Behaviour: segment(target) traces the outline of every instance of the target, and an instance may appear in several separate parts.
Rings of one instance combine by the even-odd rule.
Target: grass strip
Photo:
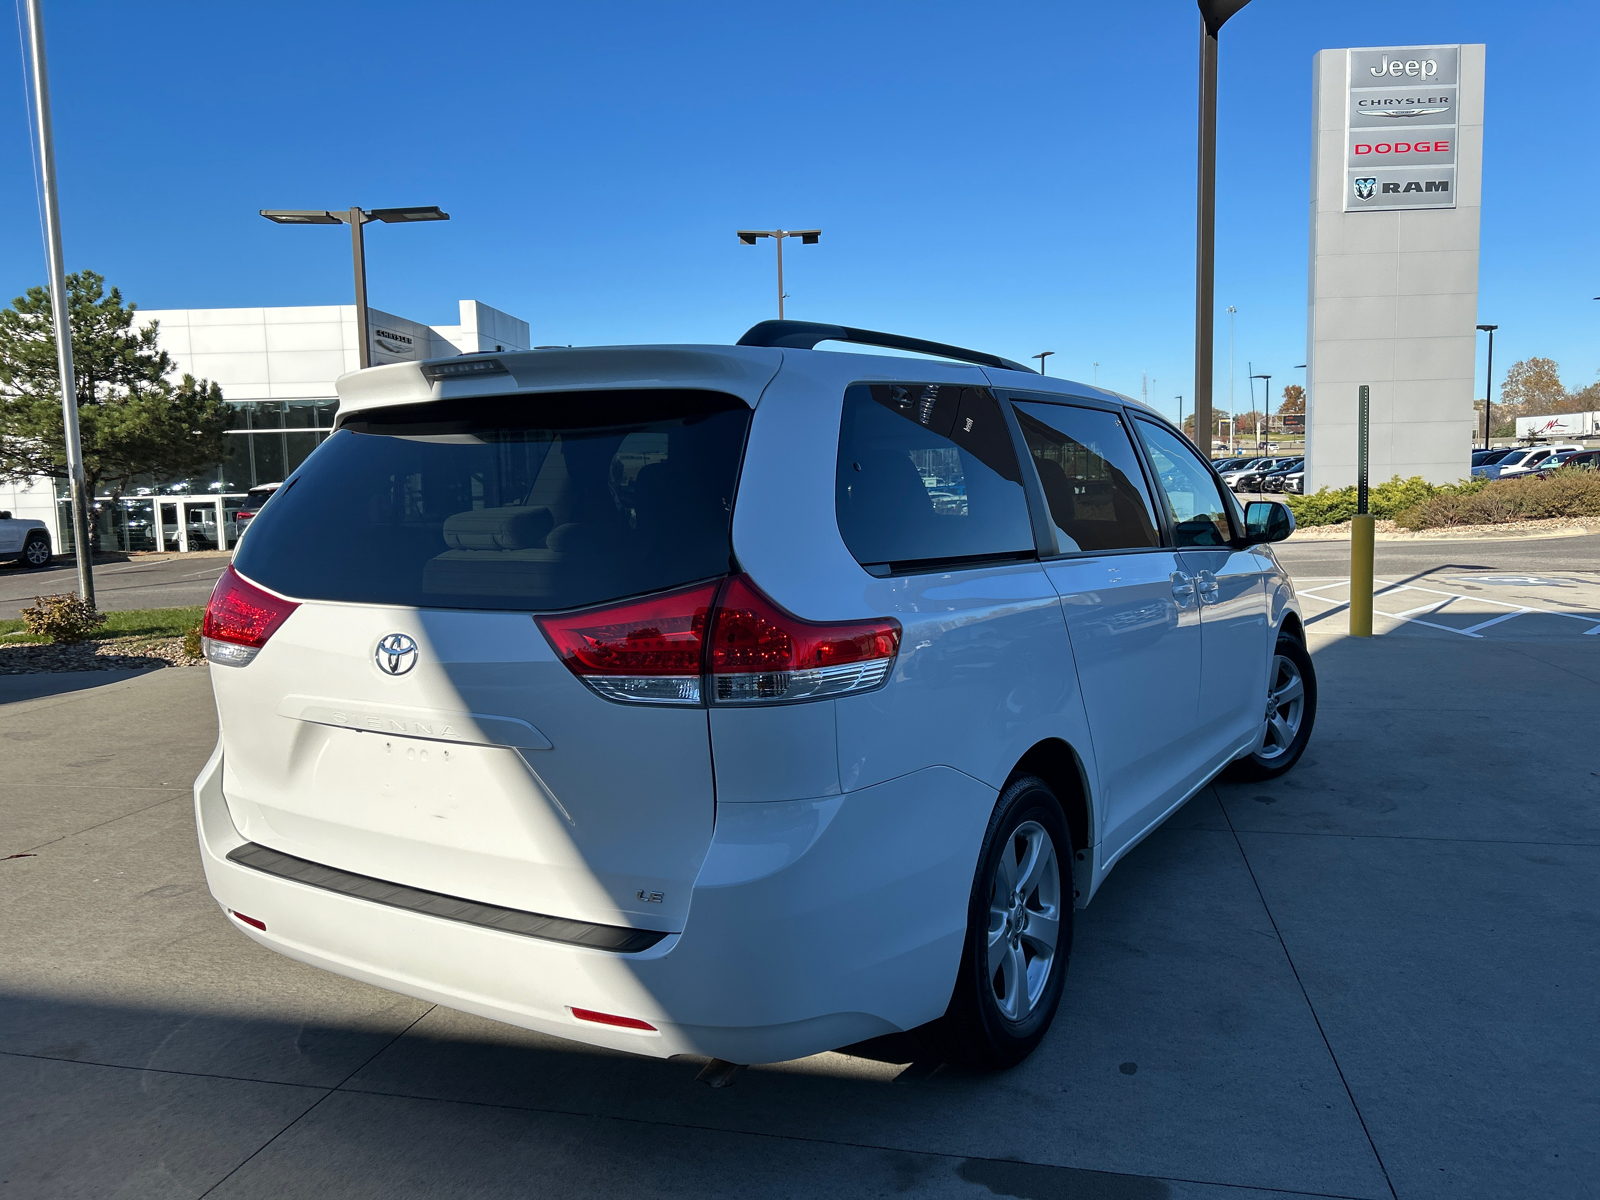
[[[183,636],[200,624],[205,611],[205,605],[143,609],[105,612],[108,621],[95,632],[90,641],[100,641],[116,638],[137,638],[150,641]],[[46,644],[48,639],[26,633],[21,619],[0,620],[0,644]]]

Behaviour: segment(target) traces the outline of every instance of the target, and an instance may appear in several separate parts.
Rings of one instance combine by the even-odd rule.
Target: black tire
[[[916,1032],[921,1040],[943,1060],[980,1070],[998,1070],[1016,1065],[1030,1054],[1047,1033],[1061,999],[1072,939],[1074,850],[1059,801],[1046,783],[1031,775],[1019,775],[1011,781],[999,796],[983,841],[969,903],[968,929],[955,988],[945,1016]],[[1053,887],[1044,870],[1038,883],[1015,903],[1015,889],[992,956],[990,943],[991,917],[1004,856],[1014,868],[1027,865],[1037,832],[1042,832],[1051,844],[1055,868]],[[1013,984],[1011,994],[1029,1005],[1019,1018],[1006,1012],[996,986],[1004,990],[1008,963],[1014,980],[1017,958],[1027,961],[1022,975],[1028,982],[1019,993]],[[1032,928],[1038,936],[1049,929],[1041,920],[1053,911],[1056,919],[1054,948],[1038,982],[1032,972],[1041,957],[1037,942],[1030,942],[1025,931]],[[1038,917],[1022,916],[1021,936],[1013,936],[1019,909]],[[1037,986],[1037,998],[1027,996]]]
[[[42,531],[29,534],[26,538],[22,554],[18,560],[26,569],[40,569],[50,566],[52,558],[49,536]]]
[[[1297,637],[1285,632],[1278,635],[1266,702],[1270,703],[1275,693],[1282,693],[1286,673],[1298,674],[1301,685],[1301,701],[1298,713],[1293,712],[1293,703],[1271,705],[1281,722],[1293,721],[1292,735],[1285,746],[1272,741],[1273,730],[1269,729],[1269,738],[1259,750],[1232,763],[1224,774],[1226,778],[1238,781],[1261,781],[1279,777],[1295,767],[1309,742],[1315,719],[1317,703],[1317,686],[1313,663],[1304,645]]]

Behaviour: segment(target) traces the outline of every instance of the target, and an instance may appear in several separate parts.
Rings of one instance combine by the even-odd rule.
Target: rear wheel
[[[1316,712],[1317,684],[1311,659],[1301,640],[1283,632],[1278,638],[1271,667],[1265,703],[1266,728],[1261,746],[1251,754],[1233,763],[1226,772],[1229,778],[1245,781],[1258,781],[1274,778],[1287,772],[1297,763],[1309,741]]]
[[[39,569],[49,565],[52,558],[49,536],[41,532],[29,535],[25,543],[21,560],[25,566],[31,569]]]
[[[1060,805],[1050,787],[1034,776],[1018,776],[1004,789],[997,803],[982,848],[969,904],[968,930],[955,990],[945,1016],[919,1032],[946,1060],[986,1070],[1007,1068],[1023,1060],[1044,1037],[1059,1005],[1071,943],[1073,906],[1071,870],[1073,850]]]

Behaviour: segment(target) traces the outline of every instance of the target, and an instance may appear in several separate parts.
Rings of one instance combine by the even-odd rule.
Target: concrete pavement
[[[1590,760],[1592,714],[1600,705],[1600,638],[1580,634],[1479,637],[1393,620],[1370,642],[1343,638],[1338,613],[1309,626],[1322,690],[1318,727],[1305,761],[1279,782],[1208,788],[1123,862],[1079,921],[1066,997],[1052,1033],[1033,1059],[1003,1076],[975,1076],[921,1061],[896,1039],[746,1072],[734,1087],[712,1091],[693,1082],[697,1064],[634,1059],[558,1041],[368,987],[284,960],[237,935],[204,890],[187,789],[216,736],[205,668],[174,669],[0,705],[0,1117],[0,1190],[28,1196],[867,1196],[1132,1198],[1594,1196],[1600,1173],[1600,1037],[1595,1020],[1600,889],[1600,765]]]

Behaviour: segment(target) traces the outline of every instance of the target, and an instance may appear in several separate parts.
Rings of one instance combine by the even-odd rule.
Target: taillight
[[[244,579],[229,565],[219,578],[209,601],[202,625],[202,645],[207,660],[221,665],[242,666],[250,662],[273,634],[299,605],[272,594]]]
[[[539,624],[566,665],[595,690],[609,699],[656,703],[696,704],[700,702],[704,637],[717,588],[714,582],[623,604],[576,613],[537,617]]]
[[[745,577],[731,578],[719,598],[711,632],[708,667],[715,703],[747,703],[821,698],[870,689],[884,682],[898,648],[901,626],[891,619],[843,623],[807,622],[784,611],[755,588]]]
[[[535,618],[564,663],[583,681],[607,699],[649,703],[700,704],[704,697],[717,704],[765,703],[824,698],[871,689],[884,682],[898,649],[900,626],[893,619],[840,623],[813,623],[788,614],[741,576],[716,584],[706,584],[605,608]]]

